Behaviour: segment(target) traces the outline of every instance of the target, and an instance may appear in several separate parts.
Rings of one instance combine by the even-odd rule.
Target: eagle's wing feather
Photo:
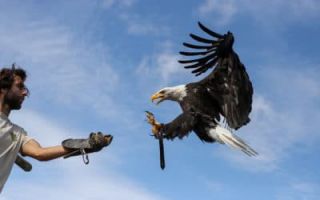
[[[207,46],[200,45],[196,45],[187,43],[183,43],[183,45],[190,48],[199,49],[210,49],[213,47],[210,45],[205,45]]]
[[[249,122],[250,120],[248,116],[251,111],[252,98],[253,90],[251,82],[243,64],[241,63],[237,54],[233,51],[232,47],[234,40],[232,33],[228,32],[226,35],[221,35],[210,30],[199,22],[200,28],[215,39],[206,39],[192,34],[191,37],[198,42],[204,43],[205,46],[186,43],[186,47],[196,50],[201,49],[201,52],[182,52],[181,54],[185,56],[203,56],[201,57],[193,58],[189,60],[181,60],[180,63],[185,64],[189,64],[184,68],[193,68],[192,72],[197,76],[205,72],[211,68],[215,68],[209,75],[199,82],[200,86],[208,89],[203,91],[207,91],[219,104],[221,114],[225,117],[227,123],[230,128],[237,129]],[[210,48],[208,44],[211,40]],[[208,51],[203,51],[205,49]]]
[[[249,116],[252,106],[252,99],[253,91],[252,84],[246,71],[244,65],[240,61],[238,57],[235,53],[231,53],[227,58],[221,59],[214,70],[204,79],[200,83],[205,87],[210,90],[207,90],[214,99],[216,99],[219,104],[222,114],[225,118],[228,126],[234,129],[237,129],[246,124],[250,121]]]
[[[185,56],[200,56],[198,55],[204,56],[195,59],[183,60],[179,60],[179,62],[183,64],[191,63],[194,64],[190,66],[194,66],[196,67],[185,66],[185,68],[198,68],[194,70],[191,72],[196,74],[196,76],[197,76],[205,72],[210,68],[215,66],[217,63],[217,57],[223,56],[221,55],[224,54],[226,43],[229,42],[224,39],[226,39],[226,35],[223,36],[210,30],[203,25],[199,22],[198,25],[199,23],[200,28],[211,36],[215,38],[213,39],[208,39],[192,34],[189,35],[196,41],[202,43],[204,43],[204,45],[198,45],[186,43],[183,43],[183,45],[193,50],[205,49],[204,51],[188,52],[183,51],[179,53]]]

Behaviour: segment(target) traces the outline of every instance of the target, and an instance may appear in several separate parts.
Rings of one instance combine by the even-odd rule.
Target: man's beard
[[[11,110],[19,110],[21,107],[23,100],[22,102],[21,98],[15,95],[10,92],[8,92],[4,99],[4,103],[8,105]]]

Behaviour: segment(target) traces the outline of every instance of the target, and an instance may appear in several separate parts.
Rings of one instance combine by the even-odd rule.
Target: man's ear
[[[7,93],[8,91],[8,89],[3,88],[1,89],[0,90],[0,95],[3,95]]]

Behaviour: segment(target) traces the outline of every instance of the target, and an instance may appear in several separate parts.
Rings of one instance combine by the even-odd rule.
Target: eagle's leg
[[[158,122],[155,118],[153,114],[154,113],[152,113],[148,111],[146,111],[147,122],[152,126],[152,132],[156,138],[159,138],[161,133],[160,132],[162,127],[161,123]]]

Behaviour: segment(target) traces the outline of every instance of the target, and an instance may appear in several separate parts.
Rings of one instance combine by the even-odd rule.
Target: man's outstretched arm
[[[60,145],[51,147],[41,147],[41,146],[36,140],[32,139],[29,141],[21,147],[20,153],[25,156],[28,156],[40,161],[46,161],[61,157],[69,153],[70,153],[71,150],[69,150]]]

